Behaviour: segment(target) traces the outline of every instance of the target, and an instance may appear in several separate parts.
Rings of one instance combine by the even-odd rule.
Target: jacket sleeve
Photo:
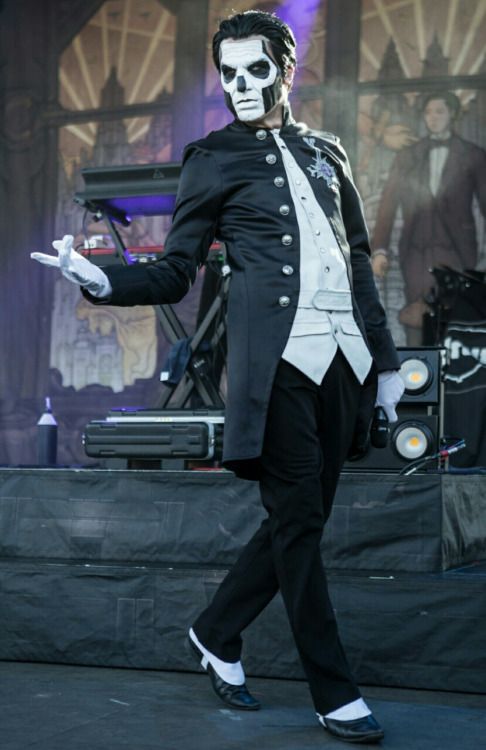
[[[351,171],[347,157],[344,151],[339,146],[341,161],[343,165],[343,184],[341,190],[342,214],[350,252],[354,296],[363,320],[369,346],[379,372],[382,371],[400,368],[400,363],[387,323],[385,311],[380,302],[371,267],[369,237],[364,215],[362,202],[353,180]]]
[[[172,225],[166,240],[163,258],[152,264],[125,266],[112,266],[104,268],[112,287],[112,295],[102,300],[96,299],[83,289],[83,295],[93,304],[104,304],[122,306],[168,304],[180,301],[188,291],[195,279],[198,269],[204,261],[214,237],[222,200],[222,180],[216,161],[211,153],[195,144],[191,144],[185,149]]]

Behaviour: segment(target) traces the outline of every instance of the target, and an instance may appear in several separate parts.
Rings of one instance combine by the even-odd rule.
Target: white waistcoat
[[[339,346],[360,383],[364,382],[372,363],[372,358],[353,316],[350,285],[346,264],[327,218],[317,200],[306,176],[297,163],[276,129],[272,134],[281,153],[296,214],[300,235],[300,291],[297,310],[289,338],[282,357],[319,385],[332,362]]]

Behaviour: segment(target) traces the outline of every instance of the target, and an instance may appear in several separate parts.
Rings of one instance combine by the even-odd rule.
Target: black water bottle
[[[45,411],[41,416],[37,424],[38,452],[38,464],[41,466],[51,466],[56,464],[57,456],[57,423],[52,413],[50,398],[46,396],[45,403]]]

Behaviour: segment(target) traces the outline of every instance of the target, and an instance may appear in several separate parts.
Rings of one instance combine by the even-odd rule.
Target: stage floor
[[[1,750],[119,750],[124,747],[130,750],[314,750],[320,748],[345,748],[346,744],[331,738],[316,722],[305,682],[263,679],[248,679],[248,685],[264,706],[260,712],[237,712],[225,707],[212,693],[207,676],[202,674],[12,662],[0,662]],[[486,726],[486,695],[364,687],[363,693],[386,732],[383,750],[479,750],[485,746]]]

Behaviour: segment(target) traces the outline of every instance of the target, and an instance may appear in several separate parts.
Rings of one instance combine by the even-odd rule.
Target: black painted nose
[[[247,87],[246,88],[246,84],[245,77],[240,75],[241,76],[237,76],[237,91],[240,92],[245,92]]]

